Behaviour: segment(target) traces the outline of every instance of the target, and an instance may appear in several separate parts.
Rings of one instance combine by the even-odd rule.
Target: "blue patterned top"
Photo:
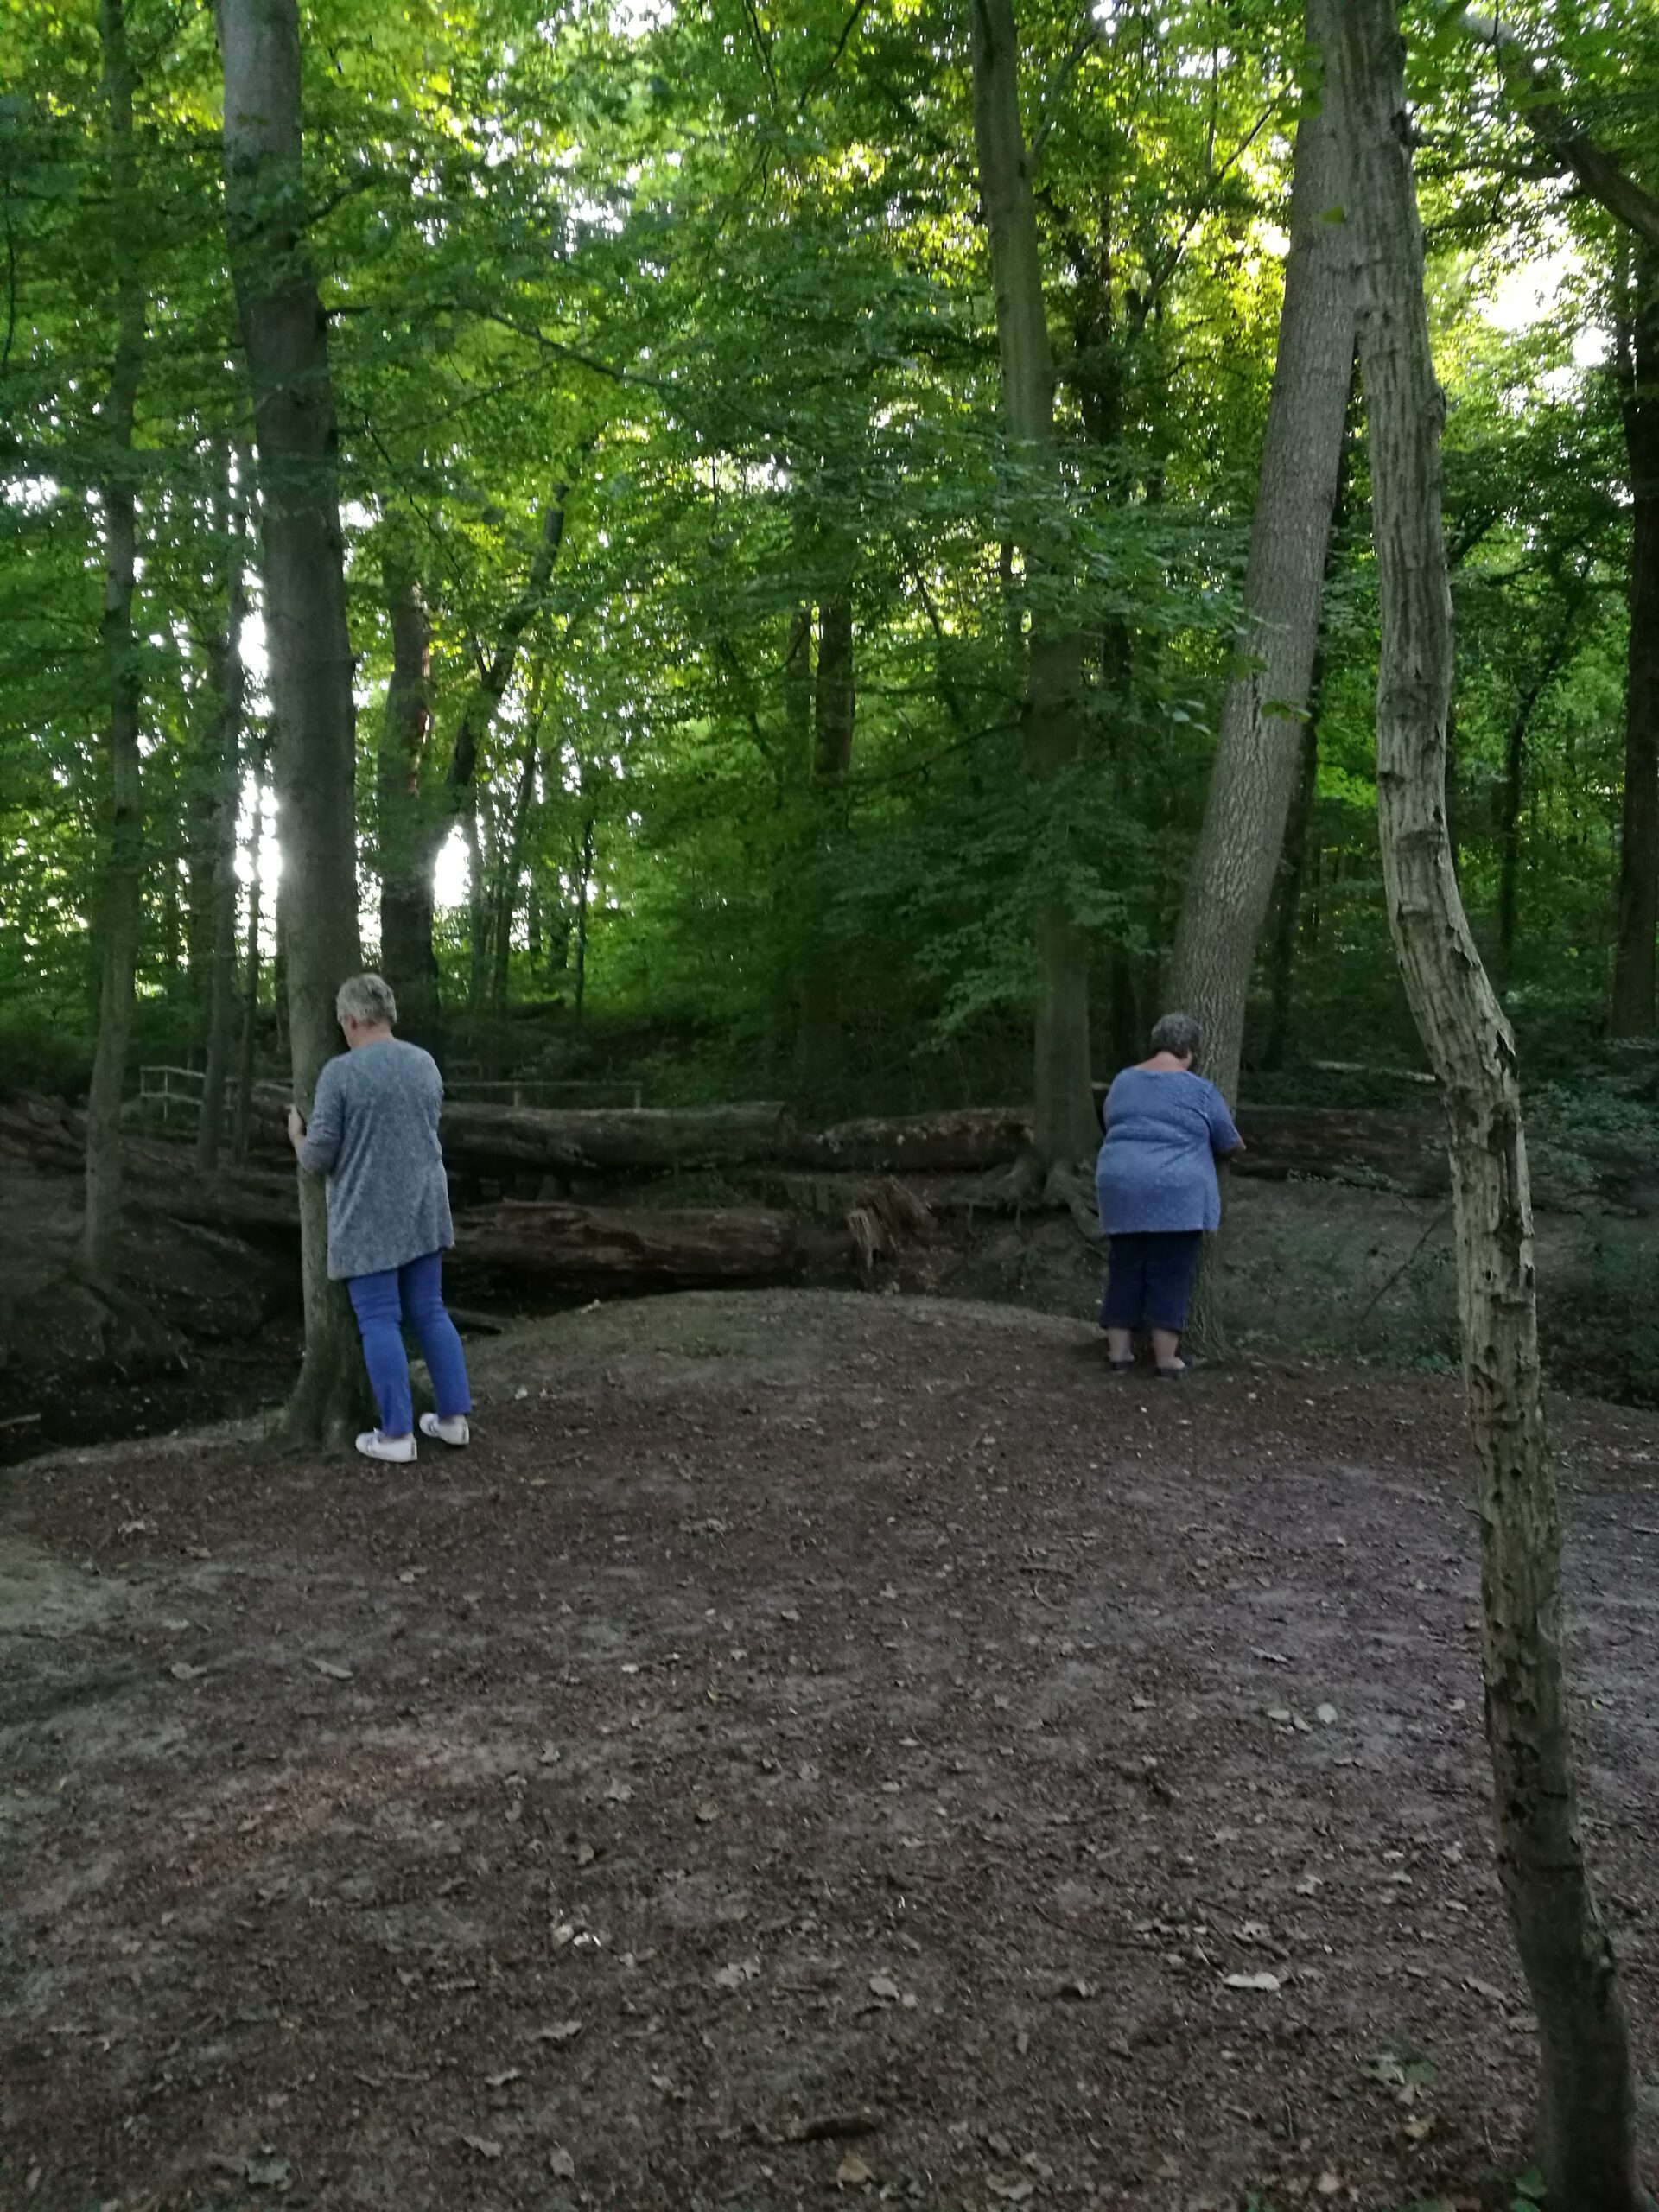
[[[438,1067],[424,1050],[402,1040],[387,1038],[340,1053],[326,1062],[317,1078],[308,1129],[299,1156],[303,1168],[327,1175],[328,1275],[340,1280],[391,1270],[454,1243],[439,1135],[442,1084]]]
[[[1220,1204],[1214,1157],[1232,1152],[1239,1144],[1239,1135],[1221,1093],[1210,1082],[1188,1071],[1156,1071],[1132,1066],[1117,1074],[1109,1090],[1104,1109],[1105,1136],[1097,1159],[1096,1185],[1101,1229],[1105,1235],[1216,1230],[1219,1226]]]

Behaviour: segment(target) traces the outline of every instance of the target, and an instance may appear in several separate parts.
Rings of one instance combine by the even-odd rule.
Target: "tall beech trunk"
[[[1053,434],[1054,367],[1045,311],[1030,162],[1020,115],[1018,41],[1011,0],[968,0],[972,28],[973,105],[980,188],[988,232],[1001,372],[1004,421],[1020,503],[1030,518],[1020,533],[1029,593],[1024,720],[1028,758],[1044,814],[1047,842],[1036,924],[1038,984],[1033,1065],[1033,1148],[1045,1168],[1067,1168],[1094,1154],[1100,1136],[1090,1085],[1088,945],[1065,887],[1071,788],[1079,753],[1078,705],[1083,677],[1083,640],[1075,619],[1052,606],[1049,594],[1059,584],[1052,549],[1065,496]]]
[[[1328,545],[1338,487],[1354,353],[1353,302],[1342,226],[1331,218],[1341,194],[1341,112],[1328,74],[1317,111],[1305,113],[1297,125],[1282,310],[1245,582],[1238,668],[1227,686],[1203,823],[1190,869],[1176,938],[1168,997],[1203,1023],[1205,1070],[1231,1102],[1236,1098],[1247,997],[1258,937],[1272,898],[1285,828],[1303,756],[1303,729],[1319,632]],[[1310,45],[1323,46],[1332,0],[1310,0],[1306,23]]]
[[[421,1041],[433,1041],[438,1018],[438,969],[433,944],[435,846],[430,848],[421,817],[421,779],[431,726],[430,673],[432,629],[417,574],[395,550],[383,557],[382,577],[393,654],[375,764],[380,884],[380,969],[393,987],[404,1029]]]
[[[272,767],[283,861],[281,924],[294,1095],[308,1111],[317,1075],[338,1042],[334,1005],[337,986],[360,966],[354,823],[354,708],[337,481],[338,432],[322,307],[306,245],[297,0],[216,0],[225,84],[225,162],[228,245],[255,416],[273,739]],[[302,1370],[284,1416],[289,1434],[313,1440],[341,1434],[363,1413],[367,1397],[356,1332],[343,1285],[328,1282],[324,1184],[319,1176],[300,1174],[305,1339]]]
[[[1659,249],[1640,239],[1633,257],[1635,289],[1624,354],[1623,414],[1632,500],[1624,792],[1615,963],[1609,1027],[1616,1037],[1651,1034],[1656,1015],[1656,932],[1659,928]]]
[[[214,650],[210,686],[215,723],[212,769],[213,783],[211,828],[210,974],[201,1109],[197,1149],[198,1165],[211,1172],[219,1163],[235,1024],[238,896],[236,836],[241,796],[245,686],[240,639],[246,608],[240,505],[246,483],[232,490],[227,461],[223,511],[226,526],[225,624]]]
[[[137,529],[132,452],[137,400],[143,362],[145,300],[131,227],[137,194],[132,119],[134,74],[127,47],[123,0],[100,0],[99,20],[117,271],[115,348],[100,429],[105,459],[100,485],[105,542],[105,583],[100,636],[108,708],[106,809],[96,895],[99,1028],[87,1108],[82,1264],[93,1282],[113,1288],[121,1219],[121,1109],[128,1064],[142,916],[143,801],[140,747],[141,686],[132,619],[137,563]]]
[[[1579,1821],[1563,1651],[1558,1499],[1541,1407],[1529,1179],[1515,1046],[1467,925],[1453,875],[1444,804],[1445,742],[1452,670],[1451,605],[1441,515],[1440,429],[1444,406],[1432,363],[1396,0],[1347,0],[1330,21],[1325,56],[1351,124],[1345,229],[1355,255],[1360,343],[1366,393],[1382,635],[1376,709],[1377,785],[1382,863],[1395,942],[1410,1005],[1445,1099],[1451,1157],[1465,1382],[1478,1468],[1482,1548],[1482,1649],[1501,1887],[1538,2018],[1541,2074],[1541,2144],[1550,2203],[1580,2212],[1637,2212],[1630,2042],[1611,1948],[1589,1882]]]

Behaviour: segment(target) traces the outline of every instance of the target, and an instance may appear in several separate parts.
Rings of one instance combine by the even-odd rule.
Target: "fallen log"
[[[897,1176],[910,1173],[972,1173],[1012,1162],[1031,1144],[1031,1112],[1024,1108],[966,1109],[925,1116],[855,1120],[795,1137],[787,1154],[791,1165],[823,1169],[859,1169]]]
[[[785,1280],[812,1258],[823,1259],[823,1237],[809,1238],[790,1214],[756,1207],[721,1209],[594,1209],[557,1203],[505,1201],[458,1215],[453,1265],[461,1275],[491,1274],[550,1287],[580,1289],[653,1289]]]
[[[60,1100],[30,1093],[16,1093],[0,1100],[0,1157],[10,1154],[46,1172],[78,1173],[85,1168],[85,1118]]]
[[[440,1134],[448,1166],[474,1173],[659,1171],[708,1162],[728,1164],[772,1158],[786,1149],[791,1128],[786,1108],[772,1102],[696,1109],[547,1109],[455,1103],[444,1105]]]
[[[1293,1107],[1245,1107],[1236,1117],[1246,1149],[1237,1157],[1233,1172],[1243,1176],[1281,1180],[1291,1176],[1394,1187],[1411,1194],[1434,1195],[1446,1188],[1449,1176],[1443,1127],[1437,1116],[1367,1109],[1306,1109]]]
[[[298,1230],[297,1195],[293,1168],[223,1168],[207,1174],[195,1169],[192,1154],[175,1140],[140,1136],[124,1133],[122,1147],[124,1198],[135,1211],[229,1231]],[[21,1094],[0,1103],[0,1163],[9,1156],[46,1173],[78,1177],[84,1173],[85,1125],[83,1115],[59,1101]]]
[[[176,1162],[169,1167],[145,1158],[134,1159],[130,1146],[127,1149],[126,1197],[136,1211],[253,1238],[272,1234],[299,1234],[297,1183],[293,1170],[223,1170],[212,1173],[181,1173]]]

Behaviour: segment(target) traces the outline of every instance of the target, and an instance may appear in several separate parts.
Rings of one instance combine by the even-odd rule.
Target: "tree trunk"
[[[1542,2085],[1540,2133],[1550,2203],[1586,2212],[1634,2212],[1642,2201],[1633,2172],[1633,2091],[1628,2031],[1610,1942],[1592,1893],[1579,1825],[1562,1642],[1559,1506],[1541,1398],[1529,1189],[1514,1040],[1478,956],[1453,877],[1445,809],[1445,745],[1452,668],[1450,594],[1441,518],[1440,427],[1444,404],[1433,372],[1396,0],[1349,0],[1333,10],[1325,50],[1350,124],[1346,229],[1355,253],[1359,332],[1366,395],[1382,634],[1376,708],[1379,826],[1391,923],[1406,989],[1446,1108],[1458,1248],[1465,1374],[1478,1472],[1483,1571],[1482,1648],[1501,1885],[1538,2019]]]
[[[240,505],[246,481],[232,491],[227,456],[224,505],[226,529],[225,627],[214,653],[211,688],[217,725],[213,768],[214,785],[212,821],[211,977],[197,1159],[199,1166],[211,1172],[219,1163],[235,1017],[238,899],[237,832],[241,792],[245,685],[240,640],[245,606]]]
[[[232,1118],[232,1160],[238,1165],[246,1159],[251,1124],[262,964],[261,943],[263,874],[262,862],[264,760],[262,753],[255,760],[253,779],[253,815],[250,842],[250,873],[245,965],[235,1098]]]
[[[100,638],[108,698],[108,798],[97,906],[99,988],[99,1030],[88,1101],[82,1262],[89,1278],[105,1289],[114,1286],[121,1211],[121,1109],[126,1078],[142,916],[143,801],[140,747],[141,682],[133,631],[137,531],[132,460],[134,423],[143,352],[145,300],[132,232],[137,194],[132,116],[134,74],[127,47],[123,0],[100,0],[99,21],[117,264],[116,345],[100,431],[105,455],[100,493],[105,534],[105,585]]]
[[[1353,367],[1353,309],[1342,226],[1330,218],[1341,195],[1340,112],[1327,74],[1318,111],[1302,115],[1296,134],[1283,303],[1244,589],[1244,626],[1236,645],[1241,664],[1227,687],[1203,821],[1178,925],[1169,997],[1203,1024],[1205,1070],[1231,1103],[1236,1099],[1246,1003],[1258,936],[1270,903],[1289,809],[1297,784]],[[1311,46],[1321,44],[1330,0],[1312,0],[1306,27]]]
[[[401,1027],[416,1041],[435,1042],[438,1020],[438,969],[433,944],[434,897],[433,868],[436,858],[422,820],[421,779],[431,723],[430,690],[431,625],[416,570],[395,550],[383,556],[382,576],[393,655],[375,765],[380,879],[380,966],[397,1000]]]
[[[1641,241],[1634,256],[1636,296],[1631,315],[1623,410],[1632,501],[1632,527],[1624,793],[1619,870],[1618,931],[1609,1028],[1615,1036],[1649,1035],[1656,1023],[1656,931],[1659,927],[1659,250]]]
[[[1017,36],[1011,0],[969,0],[972,27],[974,118],[981,194],[988,230],[1001,370],[1005,424],[1020,500],[1032,518],[1022,532],[1027,585],[1038,584],[1029,603],[1025,722],[1029,760],[1046,821],[1036,930],[1038,981],[1033,1064],[1034,1149],[1046,1168],[1068,1168],[1094,1154],[1099,1135],[1090,1087],[1088,948],[1065,888],[1065,842],[1079,743],[1077,708],[1082,683],[1082,639],[1074,619],[1055,611],[1041,588],[1052,574],[1050,550],[1065,495],[1053,438],[1054,370],[1045,315],[1039,251],[1028,157],[1020,115]]]
[[[295,1097],[308,1110],[317,1075],[338,1042],[333,1001],[340,982],[360,967],[354,823],[354,708],[337,481],[338,432],[322,307],[305,241],[297,0],[216,0],[225,82],[226,192],[229,254],[251,390],[257,436],[266,627],[275,729],[272,762],[283,859],[282,931]],[[289,1434],[313,1440],[341,1435],[362,1413],[367,1396],[355,1328],[343,1286],[327,1281],[325,1194],[321,1178],[300,1176],[306,1342],[302,1372],[284,1415]]]

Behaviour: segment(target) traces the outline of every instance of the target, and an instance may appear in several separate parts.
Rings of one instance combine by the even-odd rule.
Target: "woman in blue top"
[[[395,1038],[396,1001],[389,984],[368,973],[340,985],[335,1011],[349,1050],[326,1061],[315,1084],[309,1126],[296,1104],[288,1110],[289,1136],[302,1169],[327,1176],[327,1273],[345,1281],[359,1322],[369,1377],[381,1412],[379,1427],[357,1435],[356,1449],[368,1459],[412,1463],[417,1455],[408,1363],[400,1322],[407,1319],[420,1340],[436,1399],[436,1411],[420,1415],[420,1433],[456,1447],[468,1443],[471,1404],[462,1345],[441,1298],[442,1252],[454,1243],[439,1132],[443,1084],[437,1065],[423,1050]]]
[[[1109,1271],[1100,1317],[1114,1373],[1133,1368],[1133,1332],[1147,1327],[1159,1376],[1171,1378],[1185,1371],[1178,1349],[1204,1233],[1219,1226],[1220,1204],[1215,1160],[1242,1150],[1242,1141],[1219,1090],[1192,1071],[1202,1033],[1192,1016],[1178,1013],[1163,1016],[1152,1030],[1150,1058],[1116,1077],[1106,1098],[1096,1181],[1101,1229],[1109,1239]]]

